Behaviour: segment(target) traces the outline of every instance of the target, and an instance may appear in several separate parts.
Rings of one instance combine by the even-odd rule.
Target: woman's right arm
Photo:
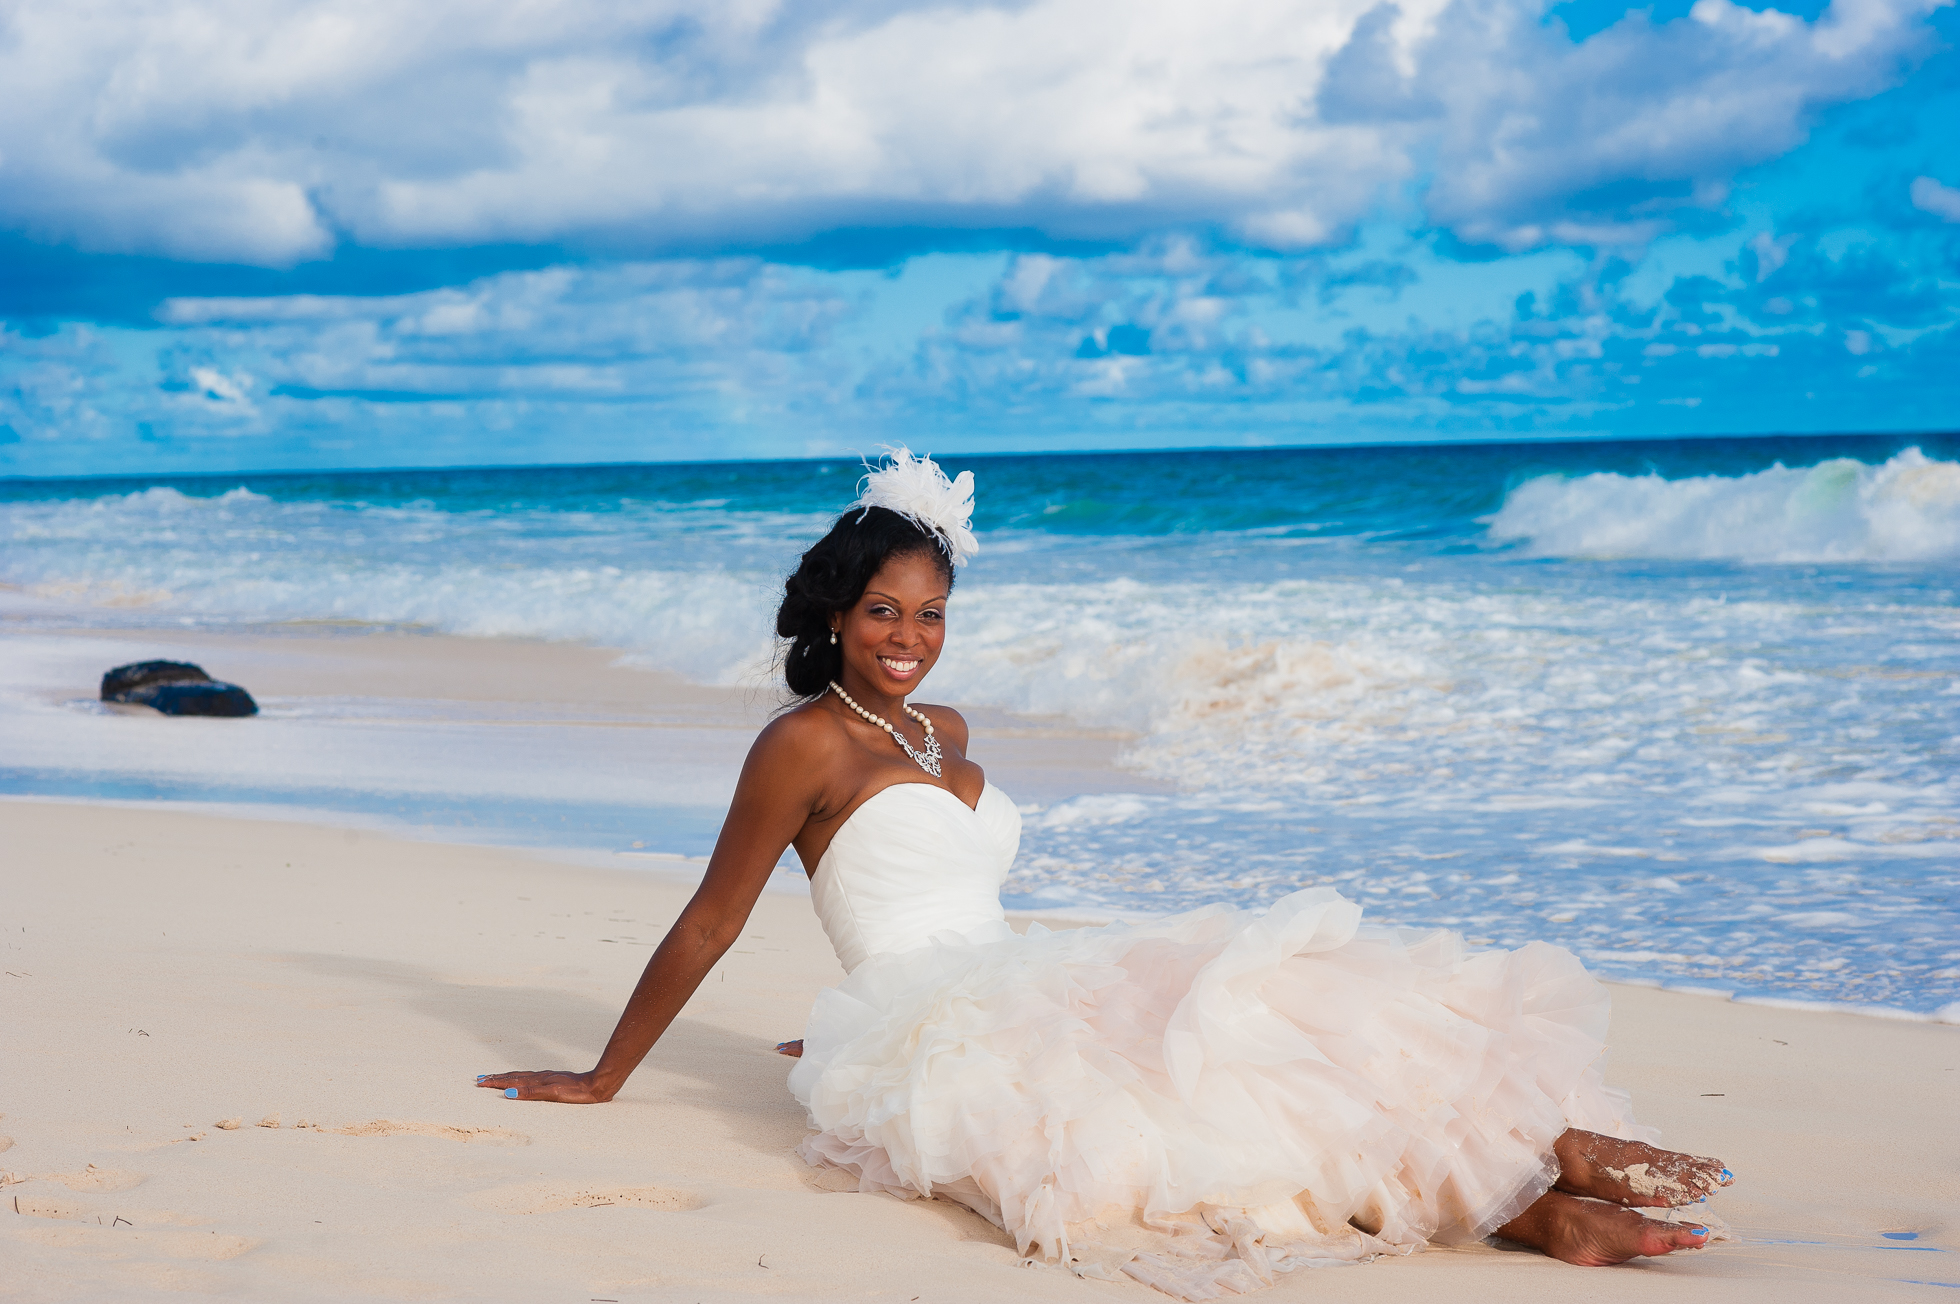
[[[832,769],[823,753],[834,736],[820,716],[788,715],[767,726],[752,747],[702,883],[651,957],[595,1067],[588,1072],[528,1071],[485,1075],[478,1083],[519,1099],[598,1104],[612,1099],[742,931],[756,900],[783,853],[823,799],[823,776]]]

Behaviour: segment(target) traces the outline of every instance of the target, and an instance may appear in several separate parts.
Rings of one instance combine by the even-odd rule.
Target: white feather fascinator
[[[888,450],[884,466],[870,470],[860,483],[860,496],[849,509],[879,507],[893,511],[938,536],[954,566],[964,565],[979,549],[970,525],[974,502],[974,475],[966,470],[951,480],[931,458],[915,456],[904,446]]]

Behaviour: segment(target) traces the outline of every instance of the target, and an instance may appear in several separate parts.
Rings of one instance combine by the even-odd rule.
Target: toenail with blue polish
[[[1688,1228],[1691,1234],[1699,1236],[1706,1236],[1708,1233],[1705,1227],[1696,1226]]]
[[[504,1093],[506,1098],[515,1099],[518,1097],[519,1093],[516,1088],[507,1088]]]
[[[1721,1173],[1721,1178],[1725,1181],[1733,1181],[1733,1175],[1731,1171],[1725,1167]]]

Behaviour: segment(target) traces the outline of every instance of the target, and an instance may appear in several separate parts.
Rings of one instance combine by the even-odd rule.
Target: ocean
[[[1480,943],[1560,942],[1604,976],[1770,1000],[1960,1018],[1960,436],[1550,443],[940,458],[977,476],[980,555],[958,578],[947,652],[924,695],[1119,730],[1139,790],[1028,804],[1010,906],[1118,914],[1270,899],[1300,886],[1328,883],[1363,902],[1377,922],[1458,928]],[[855,492],[856,461],[822,461],[0,481],[0,580],[37,603],[15,619],[145,626],[243,628],[321,620],[594,643],[703,683],[756,683],[775,653],[769,621],[784,572]],[[657,828],[558,816],[565,838],[699,851],[712,824]],[[0,791],[125,796],[135,793],[11,754],[0,762]],[[246,776],[210,793],[157,781],[141,793],[182,799],[273,800]]]

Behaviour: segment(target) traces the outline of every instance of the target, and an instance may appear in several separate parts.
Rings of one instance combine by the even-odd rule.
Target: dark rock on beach
[[[246,690],[236,685],[213,681],[206,683],[181,683],[157,685],[135,691],[123,700],[150,706],[165,714],[237,717],[255,715],[258,709],[254,700]]]
[[[159,660],[128,664],[111,670],[102,677],[100,696],[103,701],[149,706],[165,714],[234,717],[256,715],[258,705],[244,688],[213,680],[202,668],[190,663]]]
[[[202,668],[194,664],[162,660],[152,660],[116,667],[102,676],[100,698],[105,701],[126,701],[125,694],[142,687],[181,682],[209,683],[214,681]]]

